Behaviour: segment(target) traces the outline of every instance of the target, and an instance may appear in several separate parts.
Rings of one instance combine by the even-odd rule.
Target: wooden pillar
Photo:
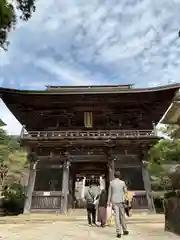
[[[61,213],[66,214],[68,210],[68,202],[69,186],[69,167],[70,163],[68,159],[67,158],[64,162],[63,169],[63,174],[62,189],[62,193],[61,208]]]
[[[86,177],[84,177],[82,183],[81,195],[81,199],[84,199],[85,193],[85,187]]]
[[[100,186],[100,190],[103,190],[104,189],[102,176],[100,176],[99,179]]]
[[[36,176],[36,163],[31,163],[30,165],[29,176],[27,189],[26,194],[26,196],[24,208],[24,213],[30,213],[32,200],[32,197],[34,189],[35,182]]]
[[[150,213],[155,213],[155,209],[153,197],[152,193],[151,184],[150,177],[148,169],[148,162],[146,161],[142,161],[142,175],[144,183],[144,185],[146,193],[148,204],[148,209]]]
[[[76,191],[75,193],[76,189],[76,176],[73,176],[72,188],[72,192],[73,204],[73,208],[75,208],[76,204],[76,196],[75,195]]]
[[[109,162],[109,179],[111,182],[114,178],[115,168],[114,159],[110,159]]]
[[[103,152],[106,154],[108,162],[108,177],[109,183],[114,179],[115,167],[115,160],[112,155],[112,148],[110,147]]]

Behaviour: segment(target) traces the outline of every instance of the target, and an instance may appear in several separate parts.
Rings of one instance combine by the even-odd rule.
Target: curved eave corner
[[[176,95],[173,102],[171,104],[164,116],[161,122],[161,123],[166,124],[180,124],[180,88]]]

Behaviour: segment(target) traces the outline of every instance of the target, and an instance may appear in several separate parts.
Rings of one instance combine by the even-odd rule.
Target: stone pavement
[[[70,221],[55,221],[51,223],[42,221],[38,223],[29,222],[27,223],[8,224],[8,223],[0,225],[0,240],[62,240],[96,240],[106,240],[115,239],[115,227],[107,227],[103,229],[99,228],[91,227],[87,226],[85,216],[79,216],[79,219],[76,215],[76,221],[68,220]],[[122,239],[131,240],[167,240],[171,238],[171,240],[180,240],[179,236],[170,233],[164,232],[164,222],[163,216],[159,215],[136,214],[128,220],[128,224],[130,235],[128,236],[123,236]],[[44,217],[47,218],[48,216]]]

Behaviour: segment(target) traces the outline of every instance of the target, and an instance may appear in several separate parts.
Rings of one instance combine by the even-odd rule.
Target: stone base
[[[168,231],[175,233],[179,235],[180,235],[180,191],[178,192],[172,192],[165,194],[165,205],[164,203],[165,211],[165,230]]]
[[[5,213],[3,208],[0,208],[0,217],[3,216],[5,216]]]
[[[4,216],[5,214],[3,206],[2,208],[3,202],[3,198],[0,198],[0,216]]]

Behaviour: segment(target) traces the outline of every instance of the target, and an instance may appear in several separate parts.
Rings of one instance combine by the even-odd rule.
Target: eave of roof
[[[99,86],[80,86],[82,87],[74,86],[67,86],[69,87],[64,86],[55,88],[50,88],[46,90],[39,90],[41,91],[35,90],[23,90],[4,88],[0,88],[0,94],[6,93],[13,94],[17,93],[18,94],[30,94],[49,95],[54,95],[61,94],[59,95],[68,94],[108,94],[127,93],[136,93],[151,92],[155,92],[168,90],[172,89],[179,90],[180,88],[180,82],[176,84],[166,85],[157,87],[149,88],[134,88],[124,87],[119,85]]]
[[[170,106],[168,110],[162,120],[161,123],[168,124],[179,124],[180,118],[180,101],[174,101]]]

